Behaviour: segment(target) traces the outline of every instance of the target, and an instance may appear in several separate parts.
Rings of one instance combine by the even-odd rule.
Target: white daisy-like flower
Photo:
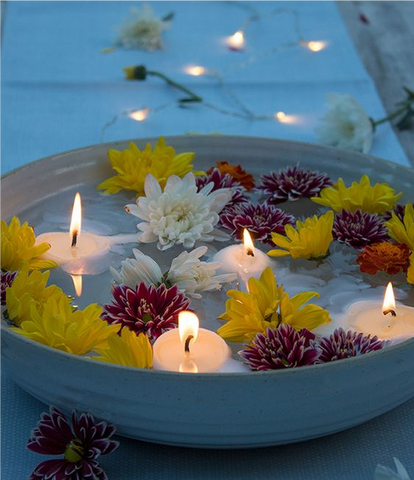
[[[139,231],[138,240],[143,243],[151,243],[157,241],[159,250],[166,250],[177,244],[181,244],[187,249],[193,248],[196,241],[210,242],[215,240],[224,241],[230,239],[229,235],[215,228],[219,220],[219,214],[232,197],[231,189],[225,188],[211,191],[214,185],[210,183],[197,192],[197,188],[194,174],[190,172],[182,179],[174,175],[169,177],[163,192],[160,185],[154,176],[150,174],[146,176],[144,188],[146,197],[140,197],[136,200],[136,204],[130,204],[125,207],[126,211],[142,220],[137,226]]]
[[[396,472],[386,467],[381,465],[377,465],[375,472],[375,480],[410,480],[408,473],[404,467],[398,459],[394,457],[393,459],[397,470]]]
[[[316,128],[317,137],[320,142],[327,145],[367,153],[370,151],[373,139],[373,127],[370,119],[362,107],[352,95],[327,94],[328,106],[328,111],[322,119],[320,126]]]
[[[234,281],[238,276],[235,274],[228,274],[216,275],[216,271],[223,265],[219,262],[208,262],[200,261],[200,258],[207,253],[208,249],[205,245],[190,252],[182,252],[178,257],[173,260],[170,268],[164,276],[159,266],[151,257],[144,254],[137,249],[133,249],[134,259],[128,259],[123,261],[119,272],[112,267],[110,269],[114,279],[119,284],[124,284],[134,289],[138,283],[145,282],[147,285],[165,283],[168,285],[177,285],[182,292],[193,298],[201,298],[200,292],[219,290],[222,288],[222,284]]]
[[[161,35],[163,31],[167,30],[171,24],[165,19],[161,19],[155,16],[150,4],[143,4],[141,12],[138,8],[131,8],[131,18],[126,21],[124,25],[119,28],[120,34],[117,44],[129,49],[137,49],[149,51],[161,50],[163,46]]]

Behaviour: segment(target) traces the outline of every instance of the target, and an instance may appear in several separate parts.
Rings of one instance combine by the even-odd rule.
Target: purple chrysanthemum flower
[[[154,340],[166,331],[177,327],[178,323],[178,315],[180,311],[187,310],[190,304],[190,300],[180,291],[177,285],[168,288],[164,283],[157,287],[153,285],[147,286],[143,281],[133,289],[125,285],[112,286],[112,293],[114,298],[111,304],[104,305],[102,316],[109,324],[119,324],[123,327],[127,327],[138,334],[142,333],[146,333],[151,340]]]
[[[63,459],[48,460],[39,464],[32,473],[28,480],[78,480],[82,479],[99,480],[107,480],[107,476],[98,463],[97,458],[101,455],[106,455],[111,453],[119,446],[119,442],[110,439],[116,431],[115,427],[104,422],[96,423],[92,414],[82,414],[78,416],[75,410],[72,414],[72,429],[64,416],[59,410],[52,406],[49,413],[43,413],[39,422],[27,444],[28,449],[34,452],[46,455],[64,455]]]
[[[258,371],[289,368],[314,364],[318,358],[319,352],[315,340],[315,335],[307,329],[303,329],[298,332],[291,326],[287,324],[281,324],[277,329],[268,328],[266,334],[258,333],[253,340],[252,344],[246,346],[239,354],[251,370]]]
[[[226,229],[231,230],[231,234],[241,241],[244,229],[248,229],[251,235],[257,240],[272,245],[271,234],[273,232],[285,235],[285,225],[295,223],[295,218],[291,215],[272,205],[264,204],[253,205],[251,202],[246,204],[238,205],[226,209],[220,218],[221,226]]]
[[[11,286],[18,272],[17,271],[13,272],[8,271],[4,272],[2,270],[1,275],[0,296],[2,306],[6,304],[6,289]]]
[[[333,237],[338,241],[346,244],[355,248],[362,248],[373,243],[378,243],[389,239],[385,226],[382,220],[378,215],[369,213],[363,213],[360,209],[353,213],[343,210],[340,214],[336,214],[333,225]]]
[[[405,205],[397,204],[392,210],[384,213],[383,217],[386,222],[392,218],[392,213],[393,213],[403,222],[405,211],[406,206]],[[414,207],[414,202],[413,205]]]
[[[292,167],[288,167],[278,172],[273,172],[267,175],[263,175],[258,190],[263,194],[269,196],[268,201],[273,204],[283,203],[281,202],[298,200],[300,198],[308,198],[318,196],[321,190],[332,185],[330,178],[326,174],[322,174],[308,170],[304,170],[296,166]]]
[[[321,352],[317,363],[323,363],[343,359],[360,355],[375,351],[383,348],[386,342],[379,340],[377,336],[372,337],[368,334],[367,336],[362,333],[358,333],[351,331],[345,332],[342,328],[338,328],[328,337],[323,337],[319,343],[319,345]]]
[[[199,191],[209,183],[213,183],[212,192],[222,188],[230,188],[232,191],[232,197],[230,201],[225,208],[227,208],[231,206],[248,202],[248,198],[244,195],[246,190],[244,187],[231,176],[228,174],[223,174],[218,168],[214,168],[211,172],[204,176],[196,177],[196,183],[198,191]]]

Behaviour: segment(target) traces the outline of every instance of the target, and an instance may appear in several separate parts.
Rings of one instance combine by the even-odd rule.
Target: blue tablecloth
[[[127,16],[131,2],[8,2],[3,34],[2,85],[2,168],[3,172],[52,153],[100,142],[104,125],[116,115],[121,115],[118,121],[105,131],[104,141],[144,136],[182,134],[190,132],[255,135],[315,142],[314,128],[324,111],[324,96],[330,92],[348,93],[355,96],[373,118],[384,116],[384,111],[373,84],[361,64],[334,3],[328,2],[250,2],[261,13],[284,7],[298,12],[304,39],[328,41],[326,50],[316,53],[299,46],[258,61],[246,68],[237,68],[245,58],[295,38],[292,16],[266,18],[250,25],[246,33],[246,52],[231,52],[223,46],[222,39],[240,28],[249,12],[238,2],[152,2],[153,9],[161,16],[172,10],[176,13],[171,29],[164,34],[165,50],[153,53],[122,50],[104,56],[100,50],[113,44],[115,35],[112,27]],[[334,436],[297,445],[246,451],[213,451],[191,450],[154,445],[123,439],[119,451],[101,461],[111,480],[209,479],[269,479],[367,480],[372,478],[376,463],[391,464],[392,456],[398,456],[413,475],[414,399],[390,413],[362,426]],[[177,93],[155,79],[140,84],[123,81],[122,67],[140,63],[165,72],[197,91],[211,102],[232,108],[231,101],[211,78],[186,76],[182,69],[188,64],[198,64],[221,71],[226,82],[245,103],[258,114],[281,111],[297,116],[299,123],[287,124],[272,121],[250,121],[225,116],[199,106],[184,111],[174,107],[158,113],[140,124],[122,115],[123,111],[144,106],[154,107],[178,98]],[[35,465],[44,458],[25,450],[27,438],[45,407],[15,386],[6,373],[2,378],[2,480],[18,480],[26,478]],[[372,151],[375,155],[408,165],[408,161],[391,128],[385,124],[378,131]]]

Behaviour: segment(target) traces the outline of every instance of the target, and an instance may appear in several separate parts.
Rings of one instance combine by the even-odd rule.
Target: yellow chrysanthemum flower
[[[398,243],[402,243],[408,246],[412,250],[414,250],[414,208],[412,204],[408,203],[405,208],[405,211],[403,221],[402,221],[393,213],[391,219],[385,224],[389,231],[389,234],[391,238],[395,239]]]
[[[147,369],[152,368],[153,356],[152,348],[147,335],[143,334],[138,335],[127,328],[123,328],[120,336],[117,334],[113,334],[108,338],[106,347],[101,349],[95,349],[101,355],[98,357],[92,357],[93,359],[101,361],[120,365]]]
[[[42,312],[45,302],[51,298],[59,299],[63,298],[66,303],[70,306],[70,300],[57,285],[46,286],[50,273],[49,271],[41,272],[37,270],[29,271],[28,267],[26,264],[15,278],[11,286],[6,289],[6,305],[9,319],[18,326],[22,323],[31,319],[31,310],[33,306],[37,312]]]
[[[22,226],[19,219],[14,216],[8,225],[3,219],[1,222],[1,266],[2,270],[14,271],[22,269],[26,263],[30,269],[45,269],[57,267],[56,262],[49,260],[42,260],[40,257],[50,249],[50,245],[46,243],[35,245],[35,235],[32,227],[30,227],[26,221]]]
[[[108,154],[110,162],[117,175],[106,180],[99,185],[98,188],[104,190],[106,194],[113,194],[118,193],[122,189],[135,191],[137,196],[144,196],[144,185],[145,179],[148,174],[152,174],[158,181],[163,190],[166,182],[171,175],[176,175],[182,178],[193,169],[192,161],[195,154],[191,152],[183,153],[176,155],[174,148],[166,145],[164,140],[161,136],[156,146],[152,149],[151,145],[147,144],[145,150],[140,150],[135,144],[131,142],[128,150],[118,151],[113,149],[109,150]],[[193,174],[198,175],[205,173],[195,171]]]
[[[413,285],[414,285],[414,252],[412,252],[409,259],[409,266],[407,272],[407,282]]]
[[[53,348],[77,355],[83,355],[94,349],[104,345],[109,336],[119,330],[119,325],[108,325],[100,316],[103,308],[96,304],[91,304],[83,310],[73,310],[69,303],[63,297],[57,298],[52,297],[46,301],[41,312],[38,311],[35,305],[32,305],[30,313],[31,319],[23,322],[20,328],[13,328],[14,331],[28,338]]]
[[[373,186],[370,183],[369,177],[365,175],[361,178],[360,182],[353,182],[350,188],[346,186],[342,178],[339,178],[337,183],[332,187],[323,188],[319,197],[312,197],[311,200],[318,204],[329,207],[337,212],[341,212],[343,208],[348,211],[353,212],[360,208],[363,212],[376,213],[381,214],[393,208],[399,198],[401,197],[402,193],[396,194],[394,190],[386,183],[378,183]]]
[[[248,284],[249,292],[241,292],[237,290],[231,290],[226,293],[230,297],[226,303],[226,311],[219,318],[228,322],[216,332],[225,340],[235,342],[250,342],[258,332],[265,333],[267,328],[276,328],[282,323],[286,323],[298,330],[305,328],[311,330],[330,321],[329,312],[316,305],[310,304],[300,308],[313,297],[318,296],[317,292],[304,292],[291,297],[283,291],[283,287],[277,285],[275,276],[269,266],[263,272],[259,280],[250,277]]]
[[[268,252],[270,256],[280,257],[289,255],[294,259],[304,258],[305,259],[319,259],[325,257],[328,253],[329,247],[333,239],[332,230],[334,218],[334,212],[330,211],[319,217],[315,216],[311,218],[307,218],[304,222],[296,221],[296,229],[290,225],[285,225],[285,235],[272,233],[272,241],[281,249],[275,249]]]

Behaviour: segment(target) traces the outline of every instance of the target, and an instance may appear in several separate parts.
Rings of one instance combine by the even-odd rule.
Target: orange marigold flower
[[[371,274],[375,274],[379,271],[383,271],[391,275],[397,274],[398,272],[402,271],[406,272],[408,267],[408,261],[410,254],[409,247],[403,244],[387,242],[382,242],[378,243],[375,243],[370,246],[367,246],[359,256],[357,262],[360,266],[360,270],[365,273]]]
[[[240,165],[232,165],[225,161],[217,161],[217,167],[223,175],[227,173],[242,185],[248,191],[255,187],[254,177],[243,169]],[[214,168],[212,168],[206,173],[209,174],[212,172]]]

